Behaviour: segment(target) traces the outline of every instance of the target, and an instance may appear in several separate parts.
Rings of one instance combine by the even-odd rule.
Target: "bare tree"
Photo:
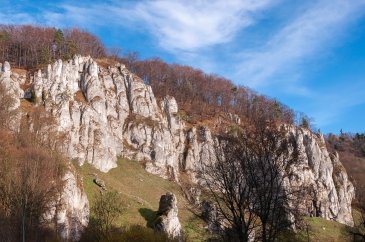
[[[62,158],[54,153],[40,147],[33,145],[31,141],[27,144],[19,143],[15,135],[3,133],[0,146],[0,152],[2,155],[0,158],[0,212],[3,221],[6,221],[1,232],[2,233],[11,231],[9,241],[19,240],[37,241],[43,228],[43,224],[49,222],[43,216],[54,206],[59,197],[62,190],[63,183],[62,178],[64,169]],[[4,235],[3,239],[7,238]]]
[[[43,238],[45,226],[50,224],[44,216],[50,209],[54,207],[59,198],[63,185],[64,159],[54,150],[49,149],[40,143],[40,137],[37,133],[38,129],[29,130],[29,127],[21,125],[20,129],[18,133],[9,131],[6,124],[18,113],[13,109],[14,99],[8,95],[2,85],[0,85],[0,102],[1,106],[0,111],[0,175],[0,233],[1,241],[38,241]],[[40,113],[35,111],[34,115],[39,117]]]
[[[294,222],[297,211],[294,201],[298,199],[298,190],[293,188],[289,189],[286,183],[286,169],[299,159],[295,140],[287,137],[287,132],[284,127],[272,122],[260,121],[257,120],[232,134],[220,136],[220,146],[216,161],[210,164],[202,164],[202,170],[201,175],[213,198],[218,207],[219,212],[229,224],[234,236],[230,236],[233,241],[248,241],[255,233],[255,238],[265,242],[274,241],[283,230],[290,228]]]

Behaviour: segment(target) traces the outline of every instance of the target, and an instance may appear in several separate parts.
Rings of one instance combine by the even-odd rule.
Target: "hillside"
[[[179,217],[187,236],[188,241],[204,241],[213,236],[207,229],[207,224],[200,218],[200,214],[196,207],[188,202],[184,196],[180,187],[172,181],[166,180],[150,174],[145,171],[141,163],[124,159],[118,159],[118,166],[107,173],[103,173],[89,165],[85,165],[76,169],[83,178],[85,190],[92,206],[93,206],[93,197],[97,195],[101,190],[94,182],[95,174],[105,182],[108,190],[115,190],[121,193],[127,205],[127,209],[115,224],[117,226],[128,226],[135,225],[150,226],[155,218],[155,214],[158,208],[158,201],[161,195],[169,191],[174,193],[178,197]],[[309,241],[318,242],[324,241],[333,242],[352,242],[351,228],[347,226],[333,221],[329,221],[321,218],[305,218],[308,227],[308,231],[303,229],[295,235],[290,233],[281,236],[279,241],[294,241],[303,242],[308,241],[309,234]]]
[[[94,196],[100,192],[100,188],[93,182],[95,174],[106,183],[107,190],[114,190],[120,192],[127,205],[127,209],[123,214],[120,220],[116,222],[115,226],[129,226],[134,225],[151,226],[155,218],[159,200],[161,196],[167,192],[171,192],[175,194],[178,200],[179,217],[189,241],[202,241],[209,238],[212,235],[204,228],[207,224],[198,216],[199,212],[195,206],[190,204],[185,198],[180,186],[172,181],[167,180],[160,178],[145,171],[139,162],[122,159],[118,159],[118,167],[111,170],[107,173],[103,173],[89,165],[85,165],[77,169],[83,178],[85,190],[92,207]]]
[[[0,157],[4,168],[1,194],[0,213],[8,227],[19,228],[14,238],[25,237],[26,225],[35,232],[34,238],[41,238],[45,232],[65,240],[77,241],[85,235],[89,221],[98,221],[93,212],[99,188],[93,180],[97,177],[105,181],[107,190],[119,192],[126,207],[121,218],[114,222],[113,229],[124,232],[134,225],[141,226],[153,234],[158,228],[154,222],[162,223],[162,231],[172,238],[181,240],[180,225],[177,218],[176,199],[181,224],[188,241],[203,241],[213,237],[224,236],[241,241],[250,240],[275,241],[279,234],[281,240],[302,241],[312,240],[349,241],[350,227],[359,225],[358,215],[354,216],[352,205],[355,195],[355,189],[341,161],[345,162],[359,182],[363,178],[360,172],[355,173],[353,158],[358,158],[360,168],[363,156],[363,136],[326,137],[311,130],[309,119],[304,115],[298,115],[286,105],[243,86],[237,86],[225,78],[186,66],[166,63],[159,59],[140,60],[133,55],[121,56],[109,56],[97,37],[77,29],[60,30],[30,26],[5,26],[0,26],[0,74],[0,128],[5,137],[4,144],[11,141],[16,148],[6,148],[3,153],[21,153],[28,142],[32,143],[41,154],[49,152],[59,154],[65,162],[57,177],[60,181],[56,196],[42,206],[38,216],[33,215],[32,206],[23,203],[28,197],[19,200],[22,213],[18,213],[12,204],[13,195],[6,185],[20,174],[21,179],[31,181],[32,189],[26,191],[36,191],[35,186],[45,175],[32,180],[31,170],[8,160],[11,155]],[[171,192],[167,210],[161,208],[160,196]],[[221,175],[207,179],[213,172],[209,168],[217,168]],[[26,142],[21,137],[29,132],[35,137]],[[286,231],[295,226],[299,229],[297,235]],[[111,228],[100,234],[106,241]],[[29,155],[29,162],[38,162],[37,156]],[[222,207],[220,203],[228,195],[228,203]],[[163,227],[172,225],[177,233]],[[254,219],[246,227],[246,217]],[[299,225],[302,217],[305,221],[306,227]],[[21,188],[21,195],[28,196]],[[38,37],[36,42],[29,41]]]
[[[166,96],[160,100],[154,96],[153,89],[120,63],[115,62],[110,66],[101,66],[90,57],[75,56],[72,60],[65,61],[59,60],[46,68],[29,75],[23,72],[13,71],[7,62],[2,67],[2,80],[11,95],[16,98],[15,106],[23,112],[23,118],[43,135],[43,139],[51,145],[60,147],[62,152],[81,166],[80,170],[85,180],[85,189],[92,204],[93,195],[97,190],[89,174],[96,173],[112,188],[123,193],[129,202],[131,208],[124,214],[127,219],[120,221],[123,226],[128,222],[144,225],[146,221],[140,213],[150,216],[157,208],[158,197],[168,190],[174,191],[178,198],[183,226],[191,239],[204,237],[207,233],[201,220],[195,217],[187,207],[178,186],[147,173],[138,167],[138,163],[133,163],[117,159],[121,156],[128,159],[143,162],[145,171],[184,185],[200,184],[198,173],[202,165],[215,160],[219,143],[216,134],[223,131],[228,132],[247,128],[245,121],[241,121],[240,116],[228,113],[217,118],[197,123],[186,121],[179,111],[178,104],[173,96]],[[296,148],[302,158],[285,168],[289,178],[285,189],[292,189],[298,186],[312,188],[314,197],[309,197],[301,202],[306,215],[315,216],[353,226],[351,204],[354,194],[354,189],[338,157],[328,153],[323,136],[304,128],[293,126],[288,126],[287,134],[296,144]],[[81,214],[79,204],[70,204],[76,207],[75,214]],[[72,223],[68,223],[68,229],[72,229]],[[139,179],[148,180],[147,185]]]
[[[0,25],[0,62],[9,61],[13,67],[22,68],[33,72],[59,59],[67,60],[78,54],[95,58],[102,66],[106,67],[116,62],[124,63],[129,70],[139,76],[144,83],[151,86],[157,99],[162,100],[166,95],[174,96],[181,110],[180,113],[186,121],[193,124],[216,117],[222,114],[230,113],[239,115],[242,120],[259,118],[264,116],[285,122],[302,124],[310,120],[301,114],[297,113],[289,107],[272,98],[259,94],[247,87],[235,85],[231,80],[212,73],[205,73],[201,70],[188,66],[176,64],[169,64],[158,58],[154,58],[143,60],[138,58],[138,54],[131,52],[119,57],[118,52],[108,51],[98,37],[86,31],[77,28],[61,29],[40,26],[24,25],[15,26],[11,25]],[[175,92],[177,87],[180,92]]]

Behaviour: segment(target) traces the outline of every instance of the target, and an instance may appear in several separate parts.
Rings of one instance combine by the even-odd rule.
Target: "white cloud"
[[[169,1],[163,0],[149,1],[146,0],[133,2],[113,1],[108,4],[104,3],[96,3],[88,6],[66,3],[60,4],[54,9],[50,8],[44,9],[34,18],[51,26],[63,27],[70,26],[79,26],[90,29],[96,26],[114,26],[123,25],[123,27],[138,28],[154,36],[158,44],[161,48],[177,55],[181,52],[198,52],[203,48],[229,42],[235,37],[238,32],[254,23],[256,14],[270,7],[282,0],[199,0],[193,1],[173,0]],[[11,23],[23,23],[28,22],[35,23],[35,19],[28,14],[25,18],[7,15],[2,19],[11,19]]]
[[[14,12],[9,13],[3,12],[4,13],[0,13],[0,17],[1,21],[0,24],[17,24],[21,23],[24,24],[33,24],[37,23],[36,19],[34,17],[27,13],[12,13]]]
[[[181,51],[196,51],[202,48],[231,41],[238,31],[252,24],[254,20],[253,16],[255,12],[263,10],[273,4],[273,0],[252,0],[242,1],[238,0],[190,1],[188,5],[185,1],[165,1],[144,1],[137,4],[131,9],[127,10],[121,9],[116,9],[124,18],[130,21],[138,22],[152,34],[156,37],[160,46],[166,50],[174,52]]]
[[[365,0],[355,0],[351,1],[341,0],[323,0],[312,5],[304,11],[304,13],[296,17],[292,22],[288,21],[287,25],[274,35],[262,48],[241,52],[239,57],[240,61],[236,68],[236,77],[243,76],[248,82],[246,84],[252,87],[269,86],[273,84],[278,85],[272,82],[272,77],[279,73],[298,68],[297,64],[309,57],[315,56],[320,57],[328,47],[334,44],[336,40],[340,40],[337,35],[342,33],[345,26],[355,18],[365,4]],[[296,85],[299,83],[292,83]]]

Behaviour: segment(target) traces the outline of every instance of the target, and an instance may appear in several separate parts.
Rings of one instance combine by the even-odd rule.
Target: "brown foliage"
[[[26,124],[27,118],[25,117],[22,124],[19,129],[11,131],[2,123],[0,130],[0,235],[2,241],[20,241],[25,238],[29,241],[39,241],[44,240],[45,236],[52,236],[52,232],[49,232],[47,227],[50,221],[46,221],[44,217],[45,213],[52,207],[56,206],[62,190],[63,184],[62,178],[64,170],[64,160],[59,154],[44,142],[44,137],[41,136],[44,124],[41,120],[44,113],[39,109],[35,109],[32,115],[38,119],[33,118],[34,122],[31,130]],[[5,89],[0,87],[0,100],[1,104],[0,120],[6,123],[8,119],[14,119],[17,111],[10,108],[13,106],[11,98],[7,97]]]
[[[0,153],[2,154],[0,158],[0,212],[2,224],[0,231],[1,234],[11,236],[3,238],[12,241],[20,240],[22,235],[26,237],[28,241],[36,241],[43,234],[44,214],[54,206],[59,197],[63,185],[62,178],[64,167],[64,163],[61,157],[55,153],[34,144],[32,135],[25,134],[20,141],[18,136],[1,130],[0,137]]]
[[[354,184],[356,189],[361,193],[365,193],[365,188],[361,185],[365,183],[365,134],[357,133],[356,134],[344,133],[340,132],[342,133],[339,135],[330,134],[326,136],[326,144],[328,148],[331,152],[338,152],[341,161],[346,169],[351,180]]]
[[[273,99],[258,94],[246,87],[240,86],[236,86],[229,80],[217,75],[211,74],[207,74],[200,70],[187,66],[175,64],[168,64],[157,58],[145,60],[139,60],[137,54],[130,54],[125,57],[120,59],[133,72],[140,76],[145,83],[151,85],[157,98],[161,99],[167,95],[174,96],[178,103],[180,108],[189,114],[189,121],[194,122],[211,118],[217,114],[229,112],[237,114],[242,117],[249,119],[257,119],[262,117],[279,120],[286,123],[294,123],[294,112],[284,105]]]
[[[0,62],[8,61],[16,66],[30,68],[49,63],[55,59],[65,59],[72,58],[73,54],[89,55],[96,58],[105,56],[105,48],[99,39],[90,33],[74,28],[72,29],[58,30],[54,28],[34,26],[30,25],[0,25]]]

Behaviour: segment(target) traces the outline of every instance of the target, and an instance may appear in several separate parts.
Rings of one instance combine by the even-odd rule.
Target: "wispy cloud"
[[[166,50],[171,51],[195,51],[205,47],[229,42],[233,39],[237,32],[250,25],[254,22],[254,14],[272,5],[274,1],[270,0],[250,0],[246,1],[234,0],[229,1],[223,0],[216,0],[212,1],[190,1],[188,5],[183,1],[144,1],[139,3],[131,9],[123,12],[124,17],[132,22],[142,22],[145,29],[155,36],[160,46]]]
[[[89,29],[98,26],[120,26],[138,29],[145,31],[154,37],[159,47],[171,53],[178,55],[182,52],[194,53],[198,52],[203,48],[230,42],[236,35],[241,30],[255,23],[255,17],[257,13],[264,10],[281,1],[282,0],[232,0],[228,1],[224,0],[204,0],[190,1],[188,5],[185,1],[170,1],[162,0],[150,1],[122,2],[113,0],[107,3],[98,2],[88,6],[80,5],[76,3],[59,3],[53,7],[44,8],[37,16],[33,17],[27,13],[25,18],[15,16],[8,14],[3,16],[3,19],[9,19],[11,23],[23,23],[27,22],[34,23],[38,21],[51,25],[59,27],[74,26],[81,26]]]
[[[337,35],[341,34],[347,24],[355,19],[363,9],[365,1],[361,0],[345,1],[347,0],[323,0],[312,4],[307,7],[304,12],[291,21],[288,21],[286,26],[281,29],[269,39],[263,47],[244,51],[240,53],[238,57],[239,61],[236,67],[236,76],[244,76],[247,81],[246,84],[252,87],[257,87],[279,84],[272,81],[272,77],[277,74],[290,70],[294,73],[298,72],[299,64],[306,60],[306,58],[310,58],[314,56],[318,57],[324,54],[325,51],[328,51],[330,46],[340,39]]]
[[[1,24],[17,24],[21,23],[24,24],[36,24],[37,22],[36,18],[27,13],[15,13],[9,12],[7,13],[0,13]]]

